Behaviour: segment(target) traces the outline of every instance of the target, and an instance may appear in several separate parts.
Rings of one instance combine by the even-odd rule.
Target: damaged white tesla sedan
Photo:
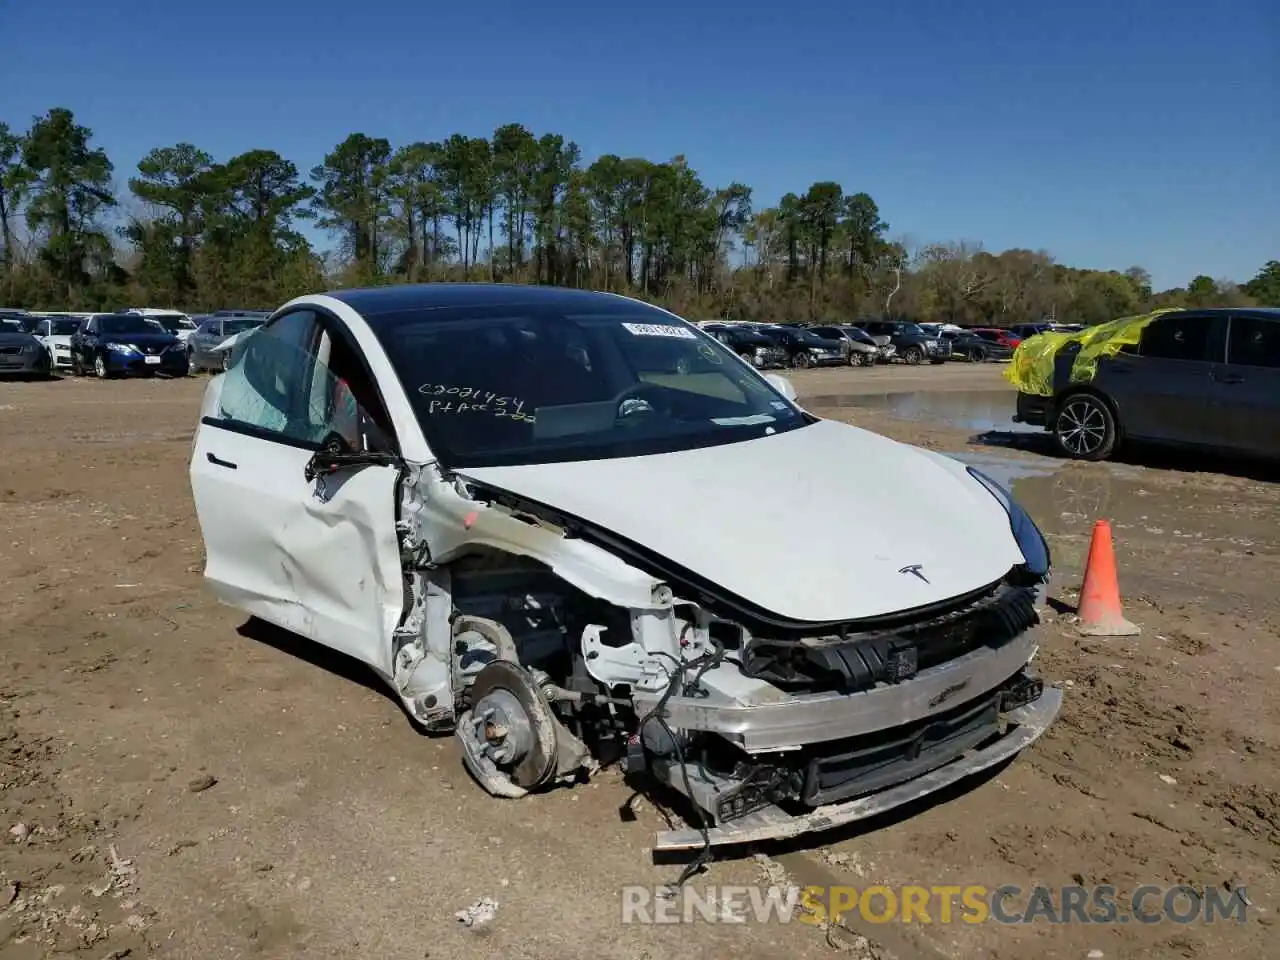
[[[712,337],[667,311],[617,295],[527,286],[425,284],[301,297],[280,308],[206,390],[190,476],[207,554],[206,578],[222,601],[371,666],[428,730],[453,730],[465,764],[487,792],[508,798],[589,775],[604,757],[647,772],[689,797],[697,828],[661,834],[657,849],[759,840],[831,827],[906,803],[1011,757],[1043,732],[1059,711],[1061,694],[1034,674],[1036,597],[1049,573],[1049,550],[1036,526],[1001,485],[955,460],[805,412],[784,380],[763,376]],[[811,525],[781,504],[872,501],[876,511],[829,511]],[[919,503],[948,503],[943,515],[918,510]]]

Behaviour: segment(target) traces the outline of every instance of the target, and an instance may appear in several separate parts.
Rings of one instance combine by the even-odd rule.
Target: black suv
[[[1126,439],[1206,448],[1280,461],[1280,308],[1222,308],[1178,311],[1159,316],[1142,330],[1139,343],[1111,357],[1099,358],[1094,376],[1087,382],[1070,383],[1071,368],[1080,345],[1066,342],[1054,356],[1053,397],[1019,393],[1014,421],[1044,427],[1052,433],[1060,453],[1079,460],[1104,460]]]
[[[926,359],[935,364],[941,364],[951,357],[951,346],[938,338],[931,337],[917,324],[907,321],[863,320],[854,324],[872,335],[887,335],[896,350],[895,357],[914,366]]]
[[[780,324],[762,326],[761,332],[785,351],[790,366],[801,369],[817,366],[844,364],[848,362],[845,341],[825,338],[806,328]]]
[[[701,325],[701,329],[718,340],[745,360],[760,368],[783,366],[787,359],[785,352],[773,339],[763,334],[754,325],[748,324],[720,323],[706,323]]]

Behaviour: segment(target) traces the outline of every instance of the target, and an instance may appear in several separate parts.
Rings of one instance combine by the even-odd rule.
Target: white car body
[[[71,333],[54,333],[60,326],[68,330],[71,324],[82,322],[95,314],[52,314],[47,312],[33,315],[39,318],[34,334],[50,354],[53,370],[65,370],[71,368]]]
[[[139,314],[153,321],[185,342],[196,329],[196,325],[189,315],[177,310],[153,308],[129,308],[126,312]],[[162,324],[160,318],[173,321],[170,325]]]
[[[538,786],[590,767],[584,745],[547,711],[586,711],[606,701],[639,717],[663,703],[664,735],[642,720],[628,742],[654,752],[656,775],[680,789],[686,760],[678,745],[722,740],[781,777],[803,752],[899,728],[922,731],[963,701],[999,708],[1009,727],[993,744],[863,797],[822,804],[818,790],[808,813],[788,812],[754,794],[746,817],[724,803],[747,796],[746,787],[704,775],[691,798],[718,823],[712,831],[671,831],[658,844],[673,848],[783,836],[855,820],[898,805],[1006,759],[1039,736],[1057,713],[1061,696],[1025,672],[1036,651],[1030,593],[1009,578],[1030,561],[1008,496],[987,486],[958,461],[801,411],[786,381],[762,376],[711,338],[668,312],[609,294],[573,294],[583,302],[644,316],[632,333],[689,339],[731,378],[750,377],[781,419],[806,424],[737,441],[645,455],[451,468],[434,453],[405,381],[361,307],[373,298],[484,297],[433,283],[408,292],[392,289],[300,297],[280,309],[226,375],[213,378],[206,390],[192,452],[191,483],[206,550],[206,581],[230,605],[362,661],[383,678],[413,717],[429,728],[456,729],[468,768],[490,793],[517,797],[533,787],[495,759],[506,749],[556,760]],[[231,418],[253,377],[243,367],[273,342],[272,325],[306,309],[322,314],[325,327],[312,348],[316,373],[291,402],[314,412],[336,380],[320,373],[344,340],[357,351],[380,396],[394,449],[349,466],[328,459],[317,441],[283,442]],[[870,663],[890,680],[867,681],[854,692],[789,692],[761,674],[816,647]],[[1009,636],[920,667],[884,626],[918,619],[920,632],[971,622],[967,642],[978,643],[988,609],[1008,619]],[[491,716],[495,695],[523,690],[524,723],[536,742],[478,739],[478,715]],[[798,522],[793,511],[768,505],[875,501],[876,510],[823,511],[818,523]],[[582,672],[575,679],[553,674],[548,651],[564,643]],[[530,625],[561,609],[579,629],[511,626],[512,603]],[[566,291],[506,287],[491,296],[548,302]],[[760,660],[751,674],[726,655],[726,642]],[[705,662],[692,691],[684,665]],[[924,504],[948,503],[942,518]],[[769,653],[776,641],[795,654]]]

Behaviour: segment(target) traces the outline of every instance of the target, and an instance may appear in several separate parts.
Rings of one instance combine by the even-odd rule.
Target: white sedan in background
[[[69,370],[71,366],[71,352],[70,347],[71,337],[80,327],[84,321],[84,317],[68,316],[44,316],[39,319],[33,332],[34,336],[44,345],[50,356],[53,370]]]
[[[1010,758],[1042,733],[1058,713],[1062,694],[1034,675],[1036,595],[1049,574],[1049,548],[1033,521],[998,483],[955,460],[804,412],[786,380],[761,374],[716,340],[666,310],[612,294],[515,285],[421,284],[300,297],[279,309],[206,389],[189,470],[212,590],[232,606],[367,664],[425,728],[454,730],[461,758],[483,789],[498,797],[517,797],[592,773],[600,757],[622,757],[628,771],[645,771],[690,798],[698,827],[661,835],[658,850],[747,842],[828,828],[905,804]],[[812,525],[769,505],[873,499],[876,511],[833,511]],[[917,507],[947,502],[944,516]]]

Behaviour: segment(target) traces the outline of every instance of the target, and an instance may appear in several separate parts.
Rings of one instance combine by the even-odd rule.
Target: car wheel
[[[904,362],[910,365],[917,365],[921,363],[923,359],[923,351],[917,346],[909,346],[903,350],[902,355]]]
[[[987,359],[986,351],[982,348],[974,348],[969,351],[968,359],[972,362],[976,363],[983,362]]]
[[[1092,461],[1104,460],[1112,454],[1117,440],[1116,420],[1107,404],[1095,395],[1088,393],[1075,393],[1062,401],[1053,422],[1053,432],[1056,445],[1062,454],[1073,459]]]
[[[96,377],[100,379],[107,379],[110,375],[103,355],[99,353],[94,357],[94,372]]]
[[[802,351],[793,356],[792,365],[798,369],[808,369],[811,365],[811,359],[807,352]]]
[[[859,364],[865,367],[873,367],[877,362],[878,357],[876,353],[867,352],[860,355]]]
[[[221,369],[224,373],[230,370],[232,366],[232,360],[230,352],[228,351],[223,353],[220,364]]]
[[[79,377],[84,375],[84,370],[78,354],[73,353],[71,357],[71,372],[73,377]]]

